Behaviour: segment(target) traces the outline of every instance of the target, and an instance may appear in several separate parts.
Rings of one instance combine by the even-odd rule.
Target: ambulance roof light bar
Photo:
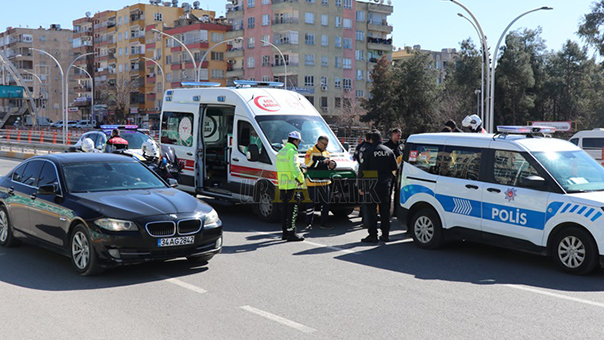
[[[244,80],[234,80],[233,82],[237,88],[245,86],[253,87],[254,86],[259,87],[263,86],[264,87],[282,87],[285,85],[281,82],[260,81]]]
[[[181,86],[184,87],[217,87],[221,86],[221,84],[217,82],[181,82]]]
[[[542,134],[542,135],[554,133],[557,129],[555,127],[545,126],[497,126],[497,132],[495,136],[500,134],[504,135],[513,134],[525,134],[529,137],[533,137],[534,134]]]
[[[104,130],[122,129],[129,130],[136,130],[138,129],[138,125],[101,125],[101,129]]]

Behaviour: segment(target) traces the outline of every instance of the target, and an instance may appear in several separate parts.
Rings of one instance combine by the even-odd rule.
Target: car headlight
[[[130,221],[122,220],[107,218],[102,218],[94,221],[94,223],[98,226],[104,229],[111,231],[136,231],[137,227],[135,223]]]
[[[217,224],[219,221],[219,217],[217,213],[213,208],[207,215],[206,213],[205,221],[205,225]]]

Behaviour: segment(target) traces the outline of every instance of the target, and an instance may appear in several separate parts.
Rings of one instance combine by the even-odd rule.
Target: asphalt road
[[[193,267],[183,260],[118,268],[96,277],[80,277],[72,269],[68,259],[45,250],[26,245],[8,249],[0,248],[0,330],[2,339],[571,339],[604,339],[604,270],[588,276],[570,276],[559,271],[549,259],[517,252],[468,243],[456,243],[434,252],[416,248],[404,234],[397,222],[393,224],[393,242],[367,246],[359,241],[367,232],[358,226],[359,218],[334,221],[335,229],[331,231],[316,229],[306,233],[307,241],[290,244],[280,240],[279,226],[257,222],[249,207],[223,204],[209,200],[217,208],[225,228],[223,253],[216,256],[207,266]],[[18,162],[0,159],[0,175],[8,171]]]

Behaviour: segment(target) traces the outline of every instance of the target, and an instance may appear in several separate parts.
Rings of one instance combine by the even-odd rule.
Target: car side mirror
[[[56,183],[51,183],[53,184],[44,185],[39,187],[38,190],[38,194],[41,195],[56,195],[58,192],[58,184]]]
[[[176,179],[172,178],[168,178],[168,185],[169,183],[170,187],[175,188],[178,186],[178,181]]]
[[[350,144],[347,142],[345,142],[342,144],[344,149],[347,151],[349,151],[350,147]]]
[[[246,156],[249,161],[255,162],[259,160],[260,159],[260,155],[259,148],[257,144],[249,144],[247,150],[247,152]]]
[[[540,176],[533,175],[529,176],[520,178],[520,185],[524,187],[535,189],[539,189],[545,187],[546,183],[545,179]]]

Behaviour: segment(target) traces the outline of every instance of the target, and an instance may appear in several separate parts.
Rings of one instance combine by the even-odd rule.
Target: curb
[[[10,158],[21,159],[27,159],[36,155],[37,154],[31,153],[26,153],[11,151],[0,151],[0,157]]]

